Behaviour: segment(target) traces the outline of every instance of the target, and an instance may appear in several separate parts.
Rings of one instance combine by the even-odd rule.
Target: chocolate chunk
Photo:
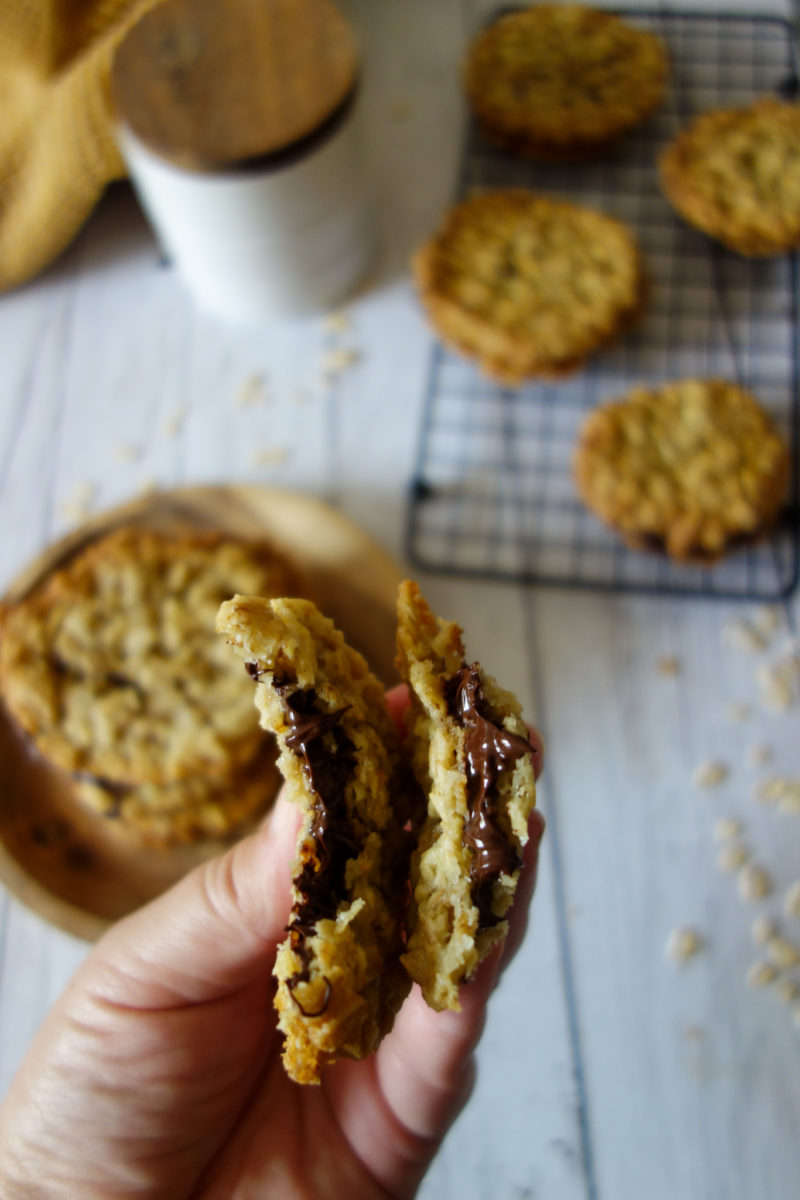
[[[516,761],[534,750],[529,741],[495,723],[488,714],[488,706],[481,690],[479,667],[476,663],[463,666],[449,682],[448,689],[451,714],[465,730],[468,815],[464,828],[463,841],[472,851],[470,874],[472,885],[472,899],[479,913],[479,931],[495,925],[501,920],[492,911],[494,885],[502,874],[511,874],[521,866],[521,854],[499,825],[496,803],[496,784],[503,770],[512,769]]]

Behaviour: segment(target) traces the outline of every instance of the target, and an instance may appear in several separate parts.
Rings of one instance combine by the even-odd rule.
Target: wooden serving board
[[[222,844],[211,842],[159,851],[131,843],[114,825],[76,803],[69,778],[34,755],[0,707],[0,879],[14,895],[48,921],[76,936],[94,940],[109,924],[159,894],[198,863],[220,851]],[[6,601],[20,599],[47,575],[96,538],[126,523],[164,530],[179,525],[226,532],[236,536],[268,538],[306,571],[319,606],[333,619],[387,685],[394,681],[395,600],[400,571],[396,563],[350,520],[310,497],[254,486],[191,486],[153,495],[98,516],[52,546],[27,567],[6,592]]]

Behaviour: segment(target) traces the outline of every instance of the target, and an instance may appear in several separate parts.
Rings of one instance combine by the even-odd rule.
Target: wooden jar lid
[[[149,11],[126,35],[116,53],[112,69],[112,89],[119,119],[150,149],[175,164],[197,171],[228,167],[283,151],[318,130],[340,110],[354,90],[359,62],[352,29],[331,0],[167,0]]]

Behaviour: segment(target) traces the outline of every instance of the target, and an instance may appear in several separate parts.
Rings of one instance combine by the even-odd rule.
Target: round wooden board
[[[130,843],[106,820],[85,810],[73,798],[69,778],[34,756],[0,707],[0,879],[12,894],[49,922],[74,935],[94,941],[109,924],[159,894],[199,862],[218,852],[223,846],[211,842],[159,851]],[[377,675],[388,685],[394,682],[395,600],[401,574],[396,563],[360,529],[336,511],[309,497],[255,486],[194,486],[155,494],[100,515],[47,549],[10,585],[5,600],[18,600],[55,568],[100,535],[127,523],[162,529],[178,525],[226,532],[238,536],[267,538],[293,558],[307,572],[319,605],[364,655]]]

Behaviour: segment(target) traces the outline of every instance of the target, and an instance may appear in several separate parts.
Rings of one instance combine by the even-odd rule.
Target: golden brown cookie
[[[659,167],[662,187],[668,199],[686,221],[744,256],[762,256],[778,254],[800,246],[800,106],[765,97],[747,107],[709,112],[697,118],[674,139],[661,156]]]
[[[411,984],[399,963],[408,863],[406,793],[403,786],[399,744],[381,684],[371,673],[363,657],[346,644],[341,633],[309,601],[238,596],[220,606],[217,625],[256,682],[255,699],[263,727],[277,734],[280,767],[292,798],[305,813],[295,862],[288,936],[279,948],[274,973],[278,981],[275,1004],[284,1038],[284,1064],[289,1075],[299,1083],[318,1083],[322,1067],[340,1057],[362,1058],[373,1051],[389,1028]]]
[[[439,232],[415,255],[414,270],[422,301],[433,325],[444,340],[478,361],[486,374],[503,383],[516,385],[531,377],[558,377],[578,368],[589,355],[617,339],[632,324],[644,305],[644,281],[639,252],[624,225],[598,212],[516,189],[477,194],[449,211]]]
[[[685,380],[653,388],[637,387],[621,399],[602,405],[585,418],[574,459],[574,473],[580,497],[599,518],[617,530],[631,547],[664,550],[674,559],[709,563],[736,546],[753,542],[773,528],[785,500],[790,472],[790,456],[771,419],[748,392],[725,380]]]
[[[459,1009],[458,990],[497,941],[507,933],[506,916],[512,901],[522,861],[521,851],[528,838],[527,821],[536,801],[532,751],[516,697],[503,689],[475,663],[466,662],[460,627],[434,617],[415,583],[402,583],[398,600],[398,669],[410,687],[409,744],[415,776],[428,797],[428,812],[412,861],[413,898],[407,949],[402,962],[421,987],[426,1001],[436,1009]]]
[[[244,588],[273,595],[297,590],[297,572],[269,545],[191,532],[168,534],[127,526],[100,538],[51,575],[27,597],[5,610],[0,631],[0,692],[9,711],[44,756],[60,767],[124,785],[167,785],[195,776],[227,778],[233,767],[251,759],[262,739],[248,687],[213,631],[215,616],[221,600]]]
[[[584,159],[605,150],[654,111],[662,101],[669,71],[666,55],[660,41],[650,33],[637,30],[614,15],[580,5],[541,4],[499,18],[473,41],[464,67],[465,88],[472,110],[489,138],[511,152],[546,161]]]
[[[75,794],[82,803],[105,818],[119,835],[128,840],[158,849],[209,840],[229,840],[242,835],[255,825],[273,802],[281,780],[276,764],[277,752],[273,739],[265,736],[253,759],[241,765],[233,766],[229,775],[207,779],[201,774],[165,785],[149,784],[127,785],[89,776],[78,777],[75,781]]]

